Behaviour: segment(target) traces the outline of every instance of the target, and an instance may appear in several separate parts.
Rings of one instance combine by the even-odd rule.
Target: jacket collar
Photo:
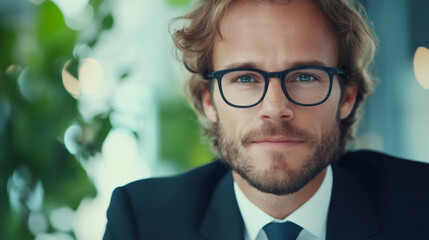
[[[368,180],[362,178],[363,174],[359,177],[356,173],[346,168],[339,165],[333,164],[333,169],[334,181],[330,205],[328,213],[327,240],[339,240],[346,239],[350,240],[373,239],[377,239],[377,236],[380,231],[379,222],[376,215],[374,206],[370,196],[369,190],[364,186],[363,182]]]
[[[233,186],[232,172],[228,171],[226,175],[221,180],[215,189],[210,203],[201,225],[200,232],[205,238],[212,240],[218,239],[227,240],[233,240],[244,239],[244,224],[237,204]]]
[[[375,240],[380,232],[380,226],[375,211],[373,203],[370,197],[370,193],[363,183],[366,179],[359,178],[354,171],[337,164],[332,165],[334,180],[331,200],[328,213],[328,220],[326,240],[341,240],[345,239],[352,240],[372,239]],[[228,171],[220,180],[213,193],[212,199],[208,207],[200,228],[200,234],[207,239],[214,240],[218,239],[227,240],[233,240],[244,239],[244,223],[237,204],[233,186],[232,172]]]

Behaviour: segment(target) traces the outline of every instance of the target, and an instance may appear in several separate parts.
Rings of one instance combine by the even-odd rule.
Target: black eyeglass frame
[[[262,102],[266,94],[268,87],[270,78],[277,78],[282,79],[281,83],[282,89],[284,93],[288,100],[297,105],[302,106],[316,106],[321,104],[325,102],[329,97],[332,89],[333,83],[333,79],[335,75],[348,75],[348,70],[333,67],[317,66],[307,66],[305,67],[300,67],[288,69],[284,71],[278,72],[268,72],[253,68],[237,68],[227,69],[211,72],[206,75],[207,78],[216,79],[218,83],[218,86],[222,99],[229,105],[236,108],[249,108],[257,105]],[[285,84],[285,81],[282,80],[288,74],[293,71],[299,70],[303,70],[305,69],[316,69],[325,71],[329,75],[330,81],[328,93],[324,99],[316,103],[312,104],[305,104],[297,102],[291,98],[287,91]],[[224,75],[235,71],[252,71],[260,73],[264,78],[265,82],[264,91],[261,98],[255,104],[247,105],[243,106],[230,103],[225,97],[223,93],[222,86],[221,82]]]

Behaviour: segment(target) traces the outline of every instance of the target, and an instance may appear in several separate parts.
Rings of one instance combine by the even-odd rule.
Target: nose
[[[283,91],[281,84],[281,80],[278,78],[271,78],[269,83],[268,88],[263,100],[260,104],[263,106],[261,106],[260,117],[264,120],[289,120],[293,119],[294,113],[292,109],[293,103],[288,100]]]

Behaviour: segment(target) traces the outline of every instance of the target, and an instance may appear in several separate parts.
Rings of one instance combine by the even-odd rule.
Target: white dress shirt
[[[324,179],[316,193],[306,202],[284,219],[277,219],[272,217],[253,204],[244,194],[234,180],[234,188],[238,206],[244,221],[245,230],[245,240],[267,240],[267,237],[265,233],[262,229],[265,225],[273,221],[276,222],[283,222],[290,221],[302,227],[303,229],[297,238],[297,240],[325,240],[326,236],[327,218],[331,195],[333,182],[332,166],[328,166]]]

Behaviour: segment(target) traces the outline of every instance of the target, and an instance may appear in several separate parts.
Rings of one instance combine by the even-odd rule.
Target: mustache
[[[264,122],[259,129],[250,130],[249,132],[245,133],[241,139],[242,146],[246,147],[250,145],[251,143],[263,138],[268,137],[275,135],[283,136],[312,144],[316,142],[316,140],[313,135],[303,130],[295,128],[288,122],[283,122],[280,124],[274,124],[270,122]]]

